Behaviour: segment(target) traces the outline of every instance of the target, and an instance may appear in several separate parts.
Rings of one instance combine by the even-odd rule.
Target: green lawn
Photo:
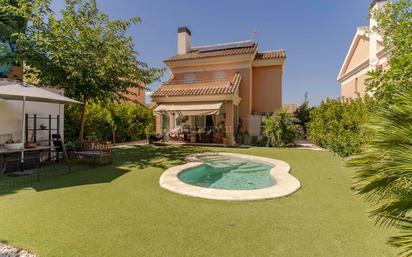
[[[385,243],[390,232],[377,227],[366,216],[367,205],[351,192],[350,170],[344,168],[342,160],[331,153],[296,149],[272,149],[258,148],[242,149],[139,146],[115,151],[114,165],[94,168],[86,166],[76,166],[72,174],[33,183],[31,187],[8,189],[0,192],[0,241],[29,249],[43,257],[83,257],[124,256],[195,257],[199,256],[240,257],[244,256],[271,257],[386,257],[395,256],[395,251]],[[303,187],[290,197],[266,201],[248,202],[224,202],[199,199],[178,195],[160,188],[158,182],[160,176],[167,167],[182,163],[185,156],[198,151],[230,151],[285,160],[291,165],[293,175],[301,181]]]

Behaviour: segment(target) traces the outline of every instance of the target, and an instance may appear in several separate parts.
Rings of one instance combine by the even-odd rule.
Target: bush
[[[272,116],[265,120],[264,125],[264,129],[263,133],[266,138],[267,136],[267,146],[284,146],[293,145],[296,138],[297,137],[298,125],[295,124],[296,120],[293,115],[289,113],[285,110],[282,109],[275,112]]]
[[[355,184],[358,193],[371,202],[374,208],[371,213],[378,223],[384,225],[395,225],[396,228],[400,228],[403,234],[391,238],[390,243],[397,247],[401,247],[403,251],[401,256],[412,256],[412,206],[411,202],[412,198],[412,177],[411,177],[412,165],[412,89],[410,88],[393,97],[395,103],[388,108],[385,106],[380,106],[374,109],[373,115],[365,128],[370,135],[372,135],[368,143],[363,146],[360,154],[350,160],[348,164],[356,169]]]
[[[146,138],[146,134],[153,132],[155,125],[155,118],[151,109],[142,105],[131,103],[114,104],[104,105],[97,103],[93,103],[88,106],[87,117],[85,127],[85,138],[96,140],[103,140],[112,141],[117,143],[122,142],[141,140]],[[78,140],[80,119],[80,106],[68,106],[65,111],[65,140],[66,142]]]
[[[366,140],[367,136],[363,129],[361,128],[367,120],[370,108],[371,108],[371,101],[367,98],[354,100],[350,99],[343,100],[337,99],[328,99],[324,101],[317,107],[312,110],[310,114],[310,120],[308,130],[309,139],[314,143],[326,149],[332,150],[334,152],[343,157],[349,156],[359,152],[361,147]]]
[[[305,93],[304,100],[304,102],[298,107],[294,113],[294,117],[295,116],[297,120],[297,125],[298,123],[301,127],[303,131],[303,135],[306,139],[307,135],[307,131],[310,120],[310,113],[313,109],[313,108],[309,106],[308,95],[309,94]]]

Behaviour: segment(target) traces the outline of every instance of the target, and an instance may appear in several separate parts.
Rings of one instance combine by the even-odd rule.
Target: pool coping
[[[182,165],[170,168],[162,174],[159,180],[159,184],[163,188],[178,194],[195,197],[214,200],[237,201],[268,200],[288,196],[300,189],[301,185],[299,181],[290,174],[291,168],[289,164],[283,161],[264,157],[230,153],[204,153],[191,155],[186,158],[187,163]],[[237,157],[252,161],[259,161],[268,163],[275,166],[270,171],[271,176],[276,180],[276,185],[267,188],[255,190],[224,190],[220,189],[206,188],[195,186],[185,183],[178,178],[178,174],[188,169],[200,166],[204,163],[197,158],[198,157],[204,155],[216,155]]]

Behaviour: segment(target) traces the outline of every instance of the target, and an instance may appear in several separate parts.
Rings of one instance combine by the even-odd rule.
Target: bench
[[[100,164],[111,164],[112,162],[112,144],[111,142],[103,141],[87,141],[82,144],[82,146],[81,150],[77,151],[74,152],[76,158],[90,158],[93,160],[93,164],[99,163]]]

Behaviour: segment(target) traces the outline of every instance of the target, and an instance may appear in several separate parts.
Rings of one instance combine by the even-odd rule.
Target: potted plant
[[[17,140],[10,139],[5,142],[5,148],[9,150],[19,150],[23,149],[23,143],[22,143],[18,140]]]

